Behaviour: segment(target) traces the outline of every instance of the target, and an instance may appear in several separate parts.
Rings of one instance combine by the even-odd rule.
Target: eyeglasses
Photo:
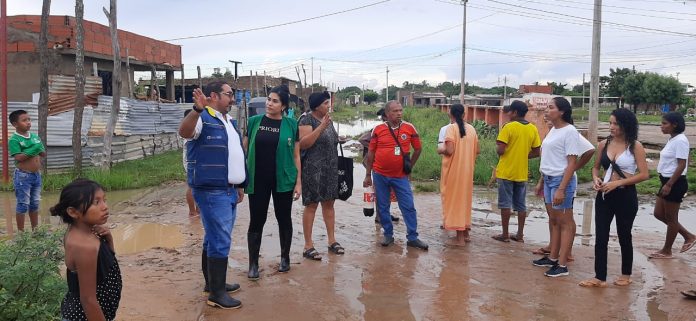
[[[228,91],[230,92],[222,92],[219,94],[226,95],[230,98],[234,98],[234,92],[232,91]]]

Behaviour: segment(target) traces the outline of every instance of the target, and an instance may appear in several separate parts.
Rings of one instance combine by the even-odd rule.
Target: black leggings
[[[286,192],[276,192],[276,181],[274,177],[268,178],[260,175],[255,178],[254,194],[249,194],[250,218],[249,233],[262,233],[266,222],[270,198],[273,197],[275,215],[279,226],[279,230],[292,230],[291,211],[293,199],[293,190]]]
[[[637,193],[634,186],[627,186],[623,188],[618,188],[603,197],[601,191],[597,195],[595,205],[595,221],[596,233],[595,256],[595,268],[596,278],[606,282],[607,272],[608,240],[609,240],[610,226],[615,215],[616,217],[616,224],[621,252],[621,271],[622,275],[632,275],[633,250],[631,230],[637,213],[638,207]]]

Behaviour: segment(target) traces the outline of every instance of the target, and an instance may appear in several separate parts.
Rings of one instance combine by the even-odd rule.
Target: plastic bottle
[[[374,193],[371,189],[367,189],[364,191],[363,198],[363,212],[364,216],[368,217],[372,217],[374,214]]]

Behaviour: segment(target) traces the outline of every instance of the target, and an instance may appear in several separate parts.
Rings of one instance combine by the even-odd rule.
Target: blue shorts
[[[16,214],[24,214],[28,212],[32,213],[38,211],[41,198],[42,178],[40,172],[35,173],[24,171],[19,169],[15,169],[13,181],[16,199]]]
[[[518,182],[502,179],[497,179],[498,187],[498,208],[503,209],[512,209],[518,212],[526,212],[526,190],[527,182]]]
[[[563,178],[563,175],[557,176],[551,176],[543,175],[544,193],[545,204],[553,204],[553,196],[558,189]],[[573,204],[574,196],[577,186],[577,181],[575,176],[572,176],[570,181],[567,186],[565,192],[565,197],[563,201],[560,205],[552,205],[553,209],[569,209],[573,208]]]

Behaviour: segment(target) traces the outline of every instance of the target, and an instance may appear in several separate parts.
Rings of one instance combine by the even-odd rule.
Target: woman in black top
[[[115,256],[113,238],[108,228],[103,225],[107,222],[109,214],[104,191],[98,183],[89,180],[77,179],[62,189],[58,204],[51,208],[51,215],[61,217],[62,221],[70,225],[64,239],[68,291],[61,305],[61,312],[63,320],[77,321],[82,320],[114,320],[119,304],[122,287],[121,273]]]

